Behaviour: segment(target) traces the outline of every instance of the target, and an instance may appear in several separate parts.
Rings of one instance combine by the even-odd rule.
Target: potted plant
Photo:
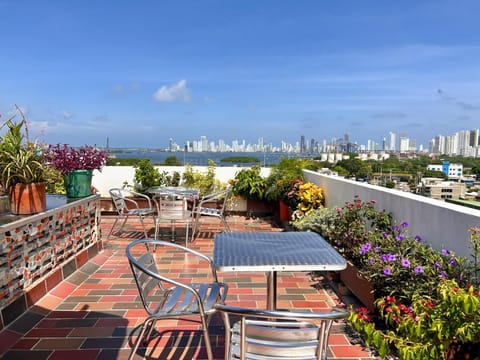
[[[232,191],[233,195],[242,197],[244,199],[252,199],[263,200],[266,187],[266,180],[261,176],[260,171],[261,170],[259,165],[255,165],[250,168],[245,168],[236,173],[235,178],[231,181]]]
[[[28,132],[26,120],[20,108],[17,106],[17,111],[21,114],[22,118],[19,122],[14,121],[14,117],[7,120],[2,127],[6,127],[6,133],[1,137],[0,152],[1,179],[3,187],[8,192],[10,205],[10,211],[14,214],[24,215],[37,213],[45,210],[46,206],[46,186],[45,182],[46,168],[44,161],[43,150],[39,143],[28,140]]]
[[[51,166],[62,173],[67,197],[74,198],[78,198],[87,196],[91,194],[91,182],[94,169],[99,170],[106,164],[108,156],[108,152],[93,146],[87,145],[76,148],[65,144],[58,144],[56,145],[50,145],[46,153],[46,159]]]

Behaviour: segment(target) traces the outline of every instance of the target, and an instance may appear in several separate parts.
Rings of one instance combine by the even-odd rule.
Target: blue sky
[[[391,132],[402,133],[424,145],[437,134],[449,135],[457,131],[480,127],[480,0],[433,1],[411,0],[398,1],[340,0],[184,1],[128,0],[0,0],[0,114],[7,118],[16,104],[24,110],[30,122],[30,133],[48,143],[89,144],[105,145],[107,136],[112,147],[166,147],[170,137],[182,146],[186,140],[196,140],[205,135],[211,140],[244,140],[254,143],[262,135],[266,143],[295,142],[303,135],[319,140],[337,138],[348,132],[351,140],[364,144],[369,139],[379,142]]]

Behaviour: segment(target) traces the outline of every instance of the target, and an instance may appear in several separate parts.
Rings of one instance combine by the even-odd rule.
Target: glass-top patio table
[[[346,268],[346,260],[329,244],[318,234],[313,232],[232,232],[217,234],[214,239],[214,250],[213,259],[215,267],[219,271],[252,272],[263,271],[267,272],[267,309],[276,309],[276,284],[278,271],[339,271]]]

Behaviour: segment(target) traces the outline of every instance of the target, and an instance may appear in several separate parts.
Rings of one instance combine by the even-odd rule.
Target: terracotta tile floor
[[[0,333],[0,359],[96,360],[129,358],[131,343],[131,333],[136,334],[145,314],[140,302],[125,254],[125,247],[130,241],[143,235],[139,223],[131,222],[120,236],[112,236],[105,244],[105,250],[90,261],[55,288],[19,319]],[[168,359],[207,359],[198,323],[194,321],[166,320],[158,323],[157,336],[148,345],[145,358]],[[281,273],[278,277],[278,305],[282,308],[306,308],[320,311],[342,303],[327,282],[317,279],[306,273]],[[266,292],[265,275],[261,273],[218,273],[219,279],[229,284],[228,304],[248,307],[265,307]],[[372,355],[353,339],[348,336],[348,327],[342,322],[334,325],[329,343],[329,354],[332,359],[357,360],[375,359]],[[249,219],[239,216],[230,216],[228,221],[233,231],[282,231],[271,218]],[[203,221],[196,240],[190,247],[208,255],[213,252],[213,237],[219,229],[218,221]],[[211,323],[211,335],[216,359],[223,359],[223,332],[220,319],[215,316]],[[104,236],[108,233],[114,217],[103,215],[101,225]],[[189,268],[201,277],[202,269],[190,264]],[[167,266],[185,271],[184,266],[168,262]],[[143,358],[146,349],[141,349],[135,358]]]

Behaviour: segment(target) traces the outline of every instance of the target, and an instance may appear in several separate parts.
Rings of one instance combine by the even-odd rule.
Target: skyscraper
[[[389,135],[390,139],[389,148],[390,151],[395,151],[396,149],[396,134],[392,132],[390,132]]]

